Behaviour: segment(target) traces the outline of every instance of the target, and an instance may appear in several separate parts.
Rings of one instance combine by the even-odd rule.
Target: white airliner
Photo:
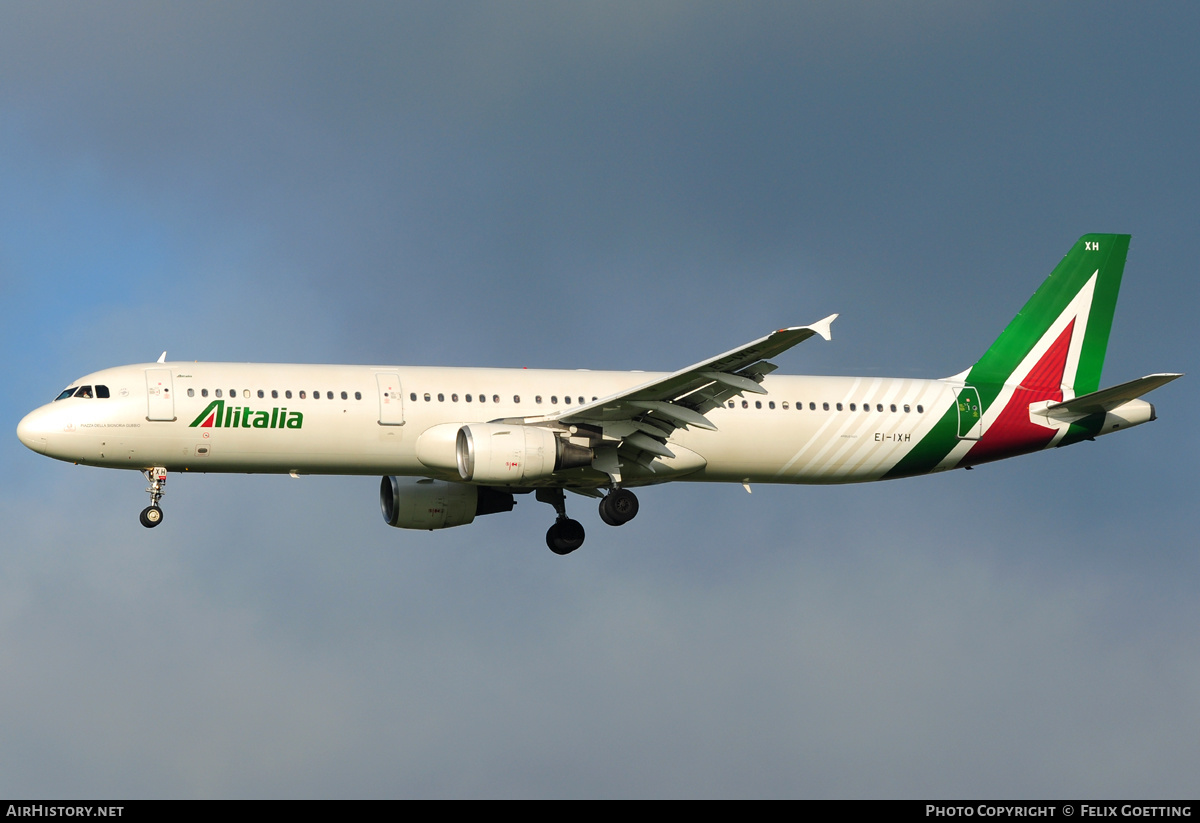
[[[872,481],[940,472],[1077,442],[1156,419],[1153,406],[1139,397],[1181,375],[1155,374],[1099,391],[1099,380],[1130,236],[1091,233],[1080,239],[981,359],[969,369],[946,379],[778,376],[770,359],[814,335],[829,340],[833,315],[810,325],[787,328],[673,373],[457,368],[163,362],[110,368],[83,377],[19,422],[18,437],[31,450],[72,463],[143,471],[152,503],[140,515],[144,526],[155,527],[164,517],[159,506],[168,472],[195,472],[383,475],[380,504],[389,526],[434,530],[468,524],[478,515],[512,510],[515,495],[531,492],[558,512],[545,540],[554,553],[567,554],[583,544],[584,528],[566,514],[564,490],[599,499],[600,519],[614,527],[632,520],[639,508],[631,488],[673,481],[816,484]]]

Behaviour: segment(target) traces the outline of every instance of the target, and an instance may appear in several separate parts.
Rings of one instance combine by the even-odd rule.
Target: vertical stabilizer
[[[1081,237],[975,365],[946,381],[954,384],[955,402],[946,409],[933,429],[887,473],[887,477],[911,476],[941,468],[977,464],[1095,435],[1091,423],[1065,423],[1051,427],[1032,421],[1029,408],[1036,403],[1058,403],[1097,391],[1129,244],[1130,235],[1090,234]]]
[[[1097,391],[1130,239],[1130,235],[1090,234],[1081,237],[979,361],[968,372],[967,383],[981,387],[1014,384],[1057,382],[1074,396]]]

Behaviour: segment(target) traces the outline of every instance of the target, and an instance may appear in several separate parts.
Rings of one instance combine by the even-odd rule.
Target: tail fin
[[[1129,235],[1089,234],[1082,236],[978,362],[965,374],[966,382],[993,396],[1004,385],[1021,385],[1030,390],[1066,390],[1075,396],[1097,391],[1130,239]]]
[[[943,468],[969,466],[1096,436],[1107,418],[1106,402],[1123,399],[1132,391],[1144,392],[1166,381],[1148,378],[1104,392],[1097,392],[1129,243],[1130,235],[1090,234],[1081,237],[973,368],[946,380],[954,384],[955,400],[929,432],[885,476],[902,477]],[[1031,410],[1035,405],[1042,410],[1034,421]]]

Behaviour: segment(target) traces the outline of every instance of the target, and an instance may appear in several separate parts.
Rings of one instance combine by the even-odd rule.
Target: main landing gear
[[[578,521],[568,518],[565,507],[565,495],[563,489],[538,489],[535,494],[536,500],[553,505],[557,514],[557,519],[547,532],[546,537],[547,547],[556,554],[565,555],[577,550],[583,543],[585,538],[584,528]]]
[[[583,526],[577,521],[569,518],[566,513],[564,490],[551,488],[536,490],[536,500],[553,505],[558,517],[546,534],[546,542],[551,551],[559,555],[566,555],[578,549],[584,543],[585,533]],[[618,526],[628,522],[635,517],[639,509],[639,503],[634,493],[626,489],[615,489],[600,500],[599,511],[601,519],[610,526]]]
[[[162,467],[157,467],[147,470],[143,470],[144,475],[151,484],[146,490],[151,495],[151,505],[142,511],[139,518],[142,525],[147,528],[153,528],[163,521],[163,512],[158,503],[162,496],[166,481],[167,470]]]
[[[599,512],[601,519],[609,526],[620,526],[632,520],[637,514],[639,510],[639,503],[635,494],[627,489],[615,489],[603,498],[599,504]]]

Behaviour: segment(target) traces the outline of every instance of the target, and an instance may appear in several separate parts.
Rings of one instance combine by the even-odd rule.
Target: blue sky
[[[810,342],[776,360],[784,372],[944,377],[973,363],[1081,233],[1126,232],[1134,235],[1104,374],[1109,384],[1157,371],[1195,372],[1198,97],[1193,4],[571,3],[45,3],[7,3],[0,12],[0,277],[7,429],[79,375],[115,364],[174,359],[673,370],[779,328],[839,313],[832,343]],[[1200,742],[1196,439],[1185,422],[1196,391],[1189,376],[1154,394],[1160,420],[1118,437],[965,472],[893,483],[827,489],[676,485],[644,491],[639,519],[619,530],[603,527],[590,504],[569,501],[590,534],[585,548],[564,561],[543,547],[551,509],[523,498],[514,512],[436,534],[391,530],[380,520],[372,478],[171,477],[161,529],[141,529],[142,477],[51,462],[6,438],[0,509],[0,794],[53,797],[630,797],[1193,797]]]

